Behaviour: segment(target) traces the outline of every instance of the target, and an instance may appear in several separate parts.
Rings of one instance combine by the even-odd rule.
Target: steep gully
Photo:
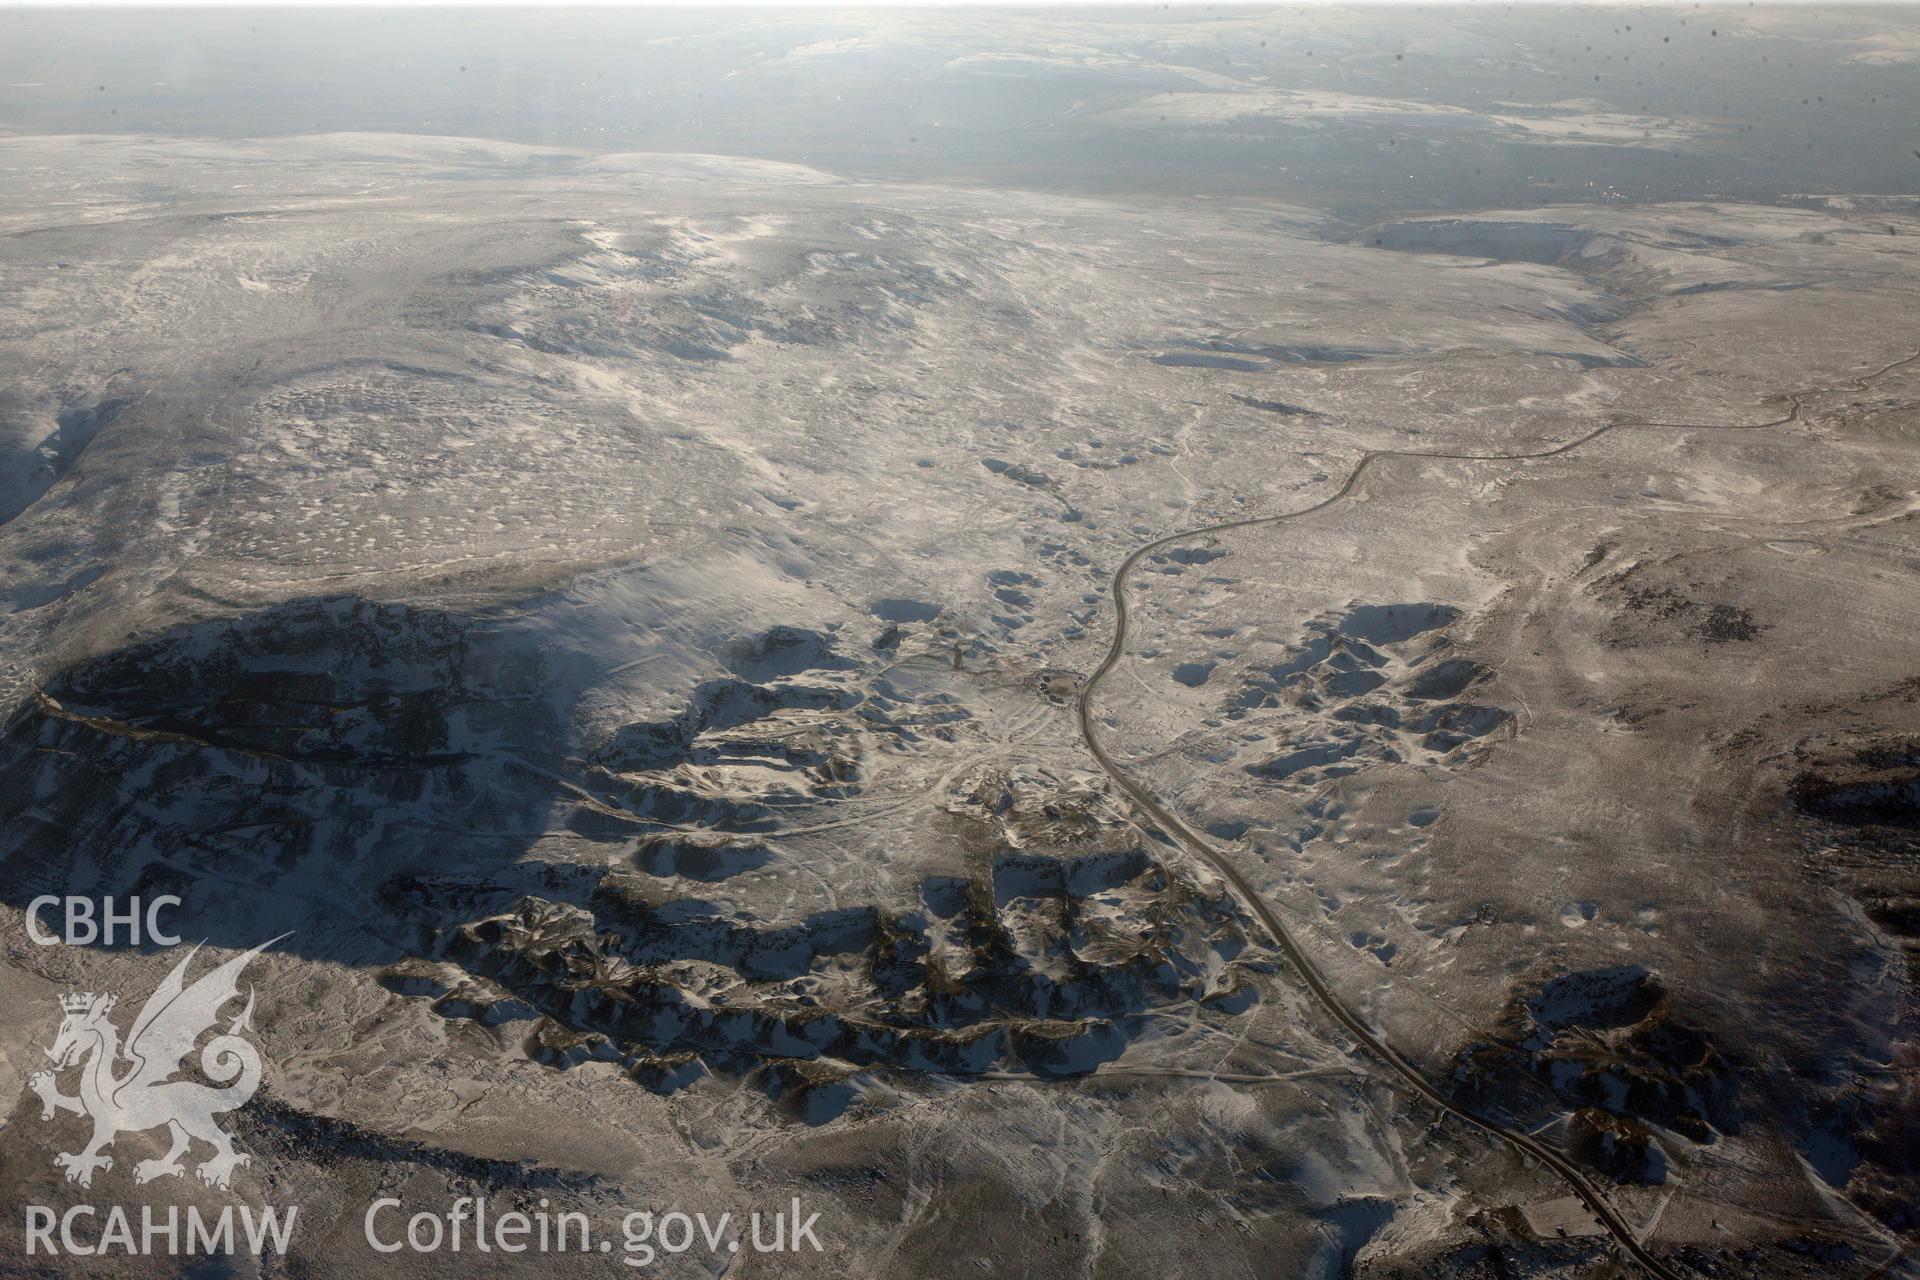
[[[1101,740],[1093,707],[1102,682],[1115,668],[1128,647],[1130,618],[1126,582],[1140,560],[1174,544],[1231,530],[1275,526],[1306,518],[1348,499],[1370,468],[1393,458],[1511,463],[1547,459],[1569,453],[1613,432],[1644,429],[1675,430],[1758,431],[1798,421],[1806,397],[1846,390],[1862,391],[1875,380],[1920,359],[1919,351],[1844,384],[1788,395],[1789,413],[1767,422],[1747,424],[1612,422],[1556,447],[1534,452],[1489,454],[1371,449],[1361,456],[1338,489],[1325,499],[1298,510],[1223,522],[1169,534],[1138,547],[1117,567],[1109,583],[1117,617],[1108,649],[1083,686],[1076,706],[1080,732],[1092,756],[1113,782],[1169,840],[1221,876],[1286,957],[1321,1007],[1405,1086],[1438,1109],[1525,1153],[1556,1173],[1592,1213],[1621,1251],[1659,1280],[1683,1280],[1677,1272],[1645,1248],[1634,1229],[1588,1175],[1557,1150],[1533,1137],[1459,1106],[1391,1046],[1344,1002],[1246,875],[1226,855],[1196,833],[1120,767]]]

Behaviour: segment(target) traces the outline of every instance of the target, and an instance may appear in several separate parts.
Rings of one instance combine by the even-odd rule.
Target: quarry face
[[[367,130],[264,137],[64,131],[0,133],[0,1100],[1,1271],[53,1275],[610,1274],[624,1262],[679,1276],[1904,1276],[1920,1225],[1913,960],[1920,946],[1920,335],[1920,220],[1912,199],[1648,199],[1360,210],[1245,191],[1064,190],[975,174],[873,176],[852,165]],[[229,1271],[32,1233],[77,1203],[132,1212],[298,1206],[291,1243],[217,1259]],[[1408,104],[1210,85],[1103,107],[1103,129],[1399,120]],[[260,1068],[213,1119],[244,1158],[169,1171],[169,1110],[226,1037]],[[581,1253],[474,1249],[475,1218],[570,1212],[592,1232]],[[1596,105],[1471,128],[1642,133]],[[163,996],[264,944],[192,1025]],[[724,1232],[679,1251],[634,1213],[733,1214]],[[817,1222],[776,1256],[745,1225],[780,1210]],[[415,1213],[437,1216],[438,1250],[407,1238]],[[133,938],[125,910],[170,898]]]

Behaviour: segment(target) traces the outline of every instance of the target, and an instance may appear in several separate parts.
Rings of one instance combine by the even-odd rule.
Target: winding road
[[[1702,424],[1614,421],[1561,445],[1535,452],[1488,454],[1429,451],[1369,450],[1360,457],[1340,487],[1327,498],[1294,511],[1223,522],[1166,535],[1136,548],[1116,569],[1109,584],[1117,616],[1108,649],[1083,686],[1076,706],[1079,729],[1089,751],[1109,778],[1167,838],[1222,876],[1293,966],[1325,1011],[1409,1088],[1440,1110],[1525,1153],[1554,1171],[1591,1212],[1623,1253],[1660,1280],[1683,1280],[1682,1276],[1645,1248],[1633,1228],[1589,1176],[1559,1151],[1533,1137],[1457,1105],[1393,1048],[1343,1001],[1252,883],[1227,856],[1197,834],[1120,767],[1102,743],[1093,709],[1102,682],[1115,668],[1128,646],[1130,617],[1126,582],[1140,560],[1176,543],[1232,530],[1279,525],[1308,517],[1347,499],[1369,470],[1390,459],[1519,462],[1551,458],[1574,451],[1610,433],[1635,429],[1759,431],[1798,421],[1804,398],[1848,389],[1862,390],[1880,377],[1920,359],[1920,351],[1838,386],[1788,395],[1789,411],[1782,417],[1754,424]]]

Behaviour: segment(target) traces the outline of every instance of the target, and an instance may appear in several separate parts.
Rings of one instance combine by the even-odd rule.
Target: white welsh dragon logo
[[[196,1167],[199,1177],[210,1186],[226,1187],[233,1170],[250,1160],[213,1121],[214,1115],[240,1107],[253,1095],[261,1079],[261,1061],[255,1047],[239,1034],[249,1029],[254,1002],[250,987],[246,1007],[200,1050],[199,1067],[216,1085],[172,1079],[203,1034],[214,1025],[222,1007],[237,997],[240,972],[271,941],[233,958],[186,987],[183,976],[199,947],[180,961],[146,1001],[122,1045],[119,1030],[108,1017],[116,1002],[112,995],[72,994],[60,998],[65,1017],[49,1054],[56,1070],[35,1072],[28,1085],[41,1098],[45,1120],[64,1110],[89,1116],[93,1122],[92,1140],[80,1152],[56,1154],[54,1161],[70,1181],[89,1187],[95,1171],[111,1169],[113,1160],[102,1151],[121,1132],[168,1127],[172,1145],[163,1158],[139,1161],[133,1172],[138,1183],[185,1172],[181,1160],[195,1138],[215,1148],[213,1156]],[[60,1094],[55,1073],[80,1065],[78,1096]],[[122,1060],[131,1065],[116,1074]]]

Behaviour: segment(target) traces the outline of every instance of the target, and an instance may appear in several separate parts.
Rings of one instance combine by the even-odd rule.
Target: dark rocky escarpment
[[[443,1015],[497,1024],[526,1021],[529,1052],[556,1068],[593,1060],[617,1062],[649,1087],[671,1090],[705,1073],[777,1068],[769,1087],[804,1088],[821,1073],[879,1066],[960,1076],[1010,1070],[1056,1075],[1087,1072],[1122,1052],[1148,1012],[1204,997],[1219,983],[1216,970],[1245,944],[1224,903],[1200,899],[1137,850],[1060,859],[1011,852],[996,859],[987,878],[927,880],[917,910],[896,914],[869,907],[826,912],[786,926],[733,917],[717,904],[673,897],[644,875],[610,873],[583,906],[526,896],[503,912],[448,929],[431,952],[388,968],[383,979],[394,991],[429,998]]]
[[[1886,735],[1878,738],[1802,752],[1806,765],[1793,779],[1787,796],[1795,808],[1810,816],[1855,827],[1885,827],[1920,830],[1920,736]]]
[[[394,994],[430,999],[437,1013],[506,1035],[515,1050],[556,1069],[612,1061],[645,1087],[669,1092],[711,1073],[751,1076],[792,1116],[816,1121],[840,1112],[871,1068],[969,1077],[1006,1070],[1054,1077],[1090,1071],[1120,1055],[1159,1009],[1209,1000],[1241,987],[1234,962],[1247,943],[1230,902],[1201,896],[1143,850],[1094,793],[1039,776],[976,772],[932,799],[968,854],[959,874],[921,879],[908,902],[868,901],[776,920],[738,903],[729,884],[777,865],[791,812],[824,811],[862,790],[863,753],[889,749],[901,722],[958,715],[952,706],[868,687],[824,635],[788,627],[745,638],[718,655],[733,674],[696,684],[675,714],[618,728],[582,760],[570,759],[541,653],[501,628],[458,615],[341,597],[304,600],[146,638],[60,675],[12,719],[0,744],[0,804],[24,818],[5,855],[7,893],[20,905],[88,868],[94,892],[181,892],[209,941],[237,948],[291,929],[281,948],[376,972]],[[527,848],[553,824],[600,863],[530,857]]]
[[[1468,1047],[1455,1074],[1456,1096],[1469,1105],[1495,1109],[1538,1094],[1512,1080],[1514,1072],[1532,1077],[1575,1112],[1567,1130],[1571,1150],[1618,1181],[1660,1182],[1667,1164],[1661,1140],[1708,1144],[1719,1134],[1737,1132],[1741,1113],[1737,1070],[1706,1032],[1679,1013],[1673,994],[1652,973],[1634,964],[1554,976],[1515,997],[1498,1028],[1501,1040]]]
[[[1253,776],[1295,787],[1311,787],[1356,771],[1367,764],[1469,757],[1513,717],[1507,709],[1478,700],[1472,695],[1493,676],[1490,668],[1469,658],[1454,656],[1449,629],[1460,616],[1451,606],[1422,602],[1353,606],[1336,617],[1312,621],[1290,660],[1246,675],[1226,712],[1229,719],[1244,719],[1264,711],[1285,709],[1288,729],[1278,752],[1245,768]]]

